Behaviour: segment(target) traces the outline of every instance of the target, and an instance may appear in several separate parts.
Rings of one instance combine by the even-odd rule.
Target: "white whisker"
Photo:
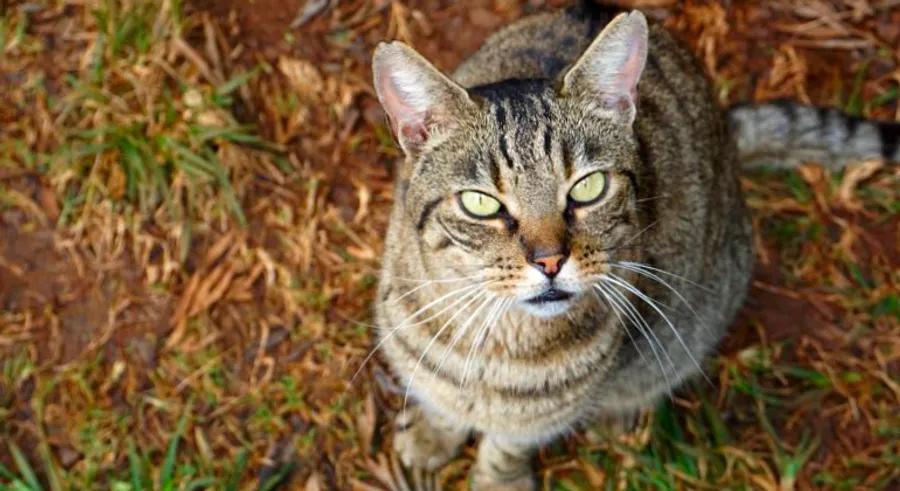
[[[508,298],[500,302],[500,307],[492,317],[486,318],[480,327],[476,332],[471,342],[464,364],[463,373],[460,382],[460,388],[466,385],[471,364],[474,360],[474,355],[478,345],[483,341],[491,327],[502,315],[504,308],[510,304],[514,299]]]
[[[617,290],[611,285],[596,284],[594,288],[599,288],[609,294],[609,298],[615,302],[622,310],[639,332],[647,341],[653,355],[660,369],[661,374],[666,381],[666,385],[671,387],[671,383],[669,379],[668,372],[664,366],[657,347],[662,351],[673,370],[675,369],[674,364],[666,351],[653,331],[630,301],[621,292]]]
[[[647,266],[636,263],[625,262],[627,263],[611,263],[612,266],[616,266],[654,280],[656,281],[671,291],[691,312],[697,320],[700,327],[705,330],[707,329],[700,316],[688,300],[675,288],[659,276],[649,271],[642,269],[642,266]]]
[[[483,351],[487,341],[491,336],[493,330],[497,323],[509,309],[514,302],[514,298],[509,298],[497,318],[492,320],[492,322],[483,337],[480,341],[478,347]]]
[[[473,279],[477,279],[481,278],[481,274],[471,276],[456,278],[428,279],[419,280],[411,279],[404,279],[396,277],[392,279],[398,279],[402,281],[422,283],[399,296],[390,302],[386,301],[382,303],[393,305],[398,303],[408,296],[428,286],[435,284],[452,283],[456,283]]]
[[[396,280],[400,281],[416,283],[450,283],[462,281],[479,278],[481,275],[480,273],[471,276],[448,278],[432,279],[428,278],[420,279],[396,276],[387,275],[386,279]]]
[[[377,352],[381,346],[391,338],[396,332],[405,327],[410,327],[423,324],[430,321],[439,316],[466,298],[470,293],[487,284],[488,283],[481,284],[469,285],[452,291],[430,302],[407,317],[395,327],[391,328],[390,332],[382,338],[363,360],[360,366],[351,378],[350,383],[352,384],[365,366]],[[406,323],[412,320],[435,305],[443,301],[452,296],[464,292],[463,297],[455,300],[448,306],[429,317],[417,322],[410,324]]]
[[[658,220],[655,220],[649,224],[639,231],[634,235],[621,244],[616,245],[603,250],[605,251],[619,249],[629,245],[653,226],[658,223]]]
[[[600,288],[600,285],[595,285],[595,288],[591,290],[600,301],[606,303],[624,329],[629,339],[642,360],[646,363],[649,363],[641,349],[639,347],[631,332],[619,311],[619,307],[611,301],[607,292]]]
[[[714,293],[716,291],[706,286],[693,281],[683,276],[658,268],[646,264],[628,261],[622,261],[615,264],[634,267],[655,272],[678,279],[710,293]]]
[[[611,266],[616,266],[654,280],[661,284],[675,294],[679,300],[687,306],[696,317],[698,315],[691,305],[683,295],[668,283],[657,275],[634,266],[618,263],[611,263]]]
[[[406,409],[408,400],[409,393],[411,386],[424,358],[426,357],[428,352],[441,335],[445,329],[451,325],[454,319],[470,305],[482,297],[490,294],[485,290],[478,290],[466,303],[457,309],[437,331],[431,338],[427,345],[426,345],[413,370],[408,381],[404,397],[403,408]]]
[[[693,355],[676,328],[670,320],[658,306],[658,303],[646,295],[638,289],[620,277],[611,273],[606,274],[607,279],[616,283],[631,292],[643,301],[659,314],[671,330],[682,347],[695,366],[707,381],[711,383],[704,371]]]
[[[490,295],[485,302],[479,305],[467,322],[456,331],[453,337],[443,353],[440,361],[436,369],[436,372],[440,373],[442,368],[453,348],[468,332],[471,321],[481,310],[481,309],[487,305],[493,305],[488,309],[488,313],[485,317],[485,321],[490,317],[495,309],[500,298],[494,295]]]

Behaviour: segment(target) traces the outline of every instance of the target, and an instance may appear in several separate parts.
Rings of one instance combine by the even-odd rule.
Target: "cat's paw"
[[[416,406],[398,414],[395,424],[395,431],[393,445],[395,451],[405,466],[433,471],[443,466],[456,456],[459,452],[468,435],[466,431],[453,428],[436,419],[432,420]]]
[[[488,475],[475,471],[472,476],[471,483],[471,487],[472,491],[535,491],[537,488],[537,482],[533,473],[529,470],[527,473],[515,478],[503,480],[499,480],[494,476]]]

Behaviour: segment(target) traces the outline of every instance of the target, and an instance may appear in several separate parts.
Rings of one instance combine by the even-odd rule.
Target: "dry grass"
[[[452,67],[489,32],[535,7],[549,8],[566,2],[487,0],[468,2],[357,0],[337,3],[291,0],[224,1],[52,0],[40,3],[0,2],[0,489],[379,489],[418,479],[451,489],[462,489],[472,450],[435,476],[404,476],[388,449],[390,418],[396,406],[389,378],[375,363],[350,383],[371,344],[369,309],[391,194],[389,162],[397,156],[368,81],[368,57],[375,42],[391,36],[410,41],[443,68]],[[646,416],[640,430],[620,441],[590,444],[577,434],[542,451],[539,459],[546,489],[897,489],[900,485],[900,250],[900,173],[869,163],[831,176],[813,164],[790,173],[757,172],[743,180],[756,224],[759,264],[749,304],[709,370],[715,384],[690,386]],[[645,5],[696,49],[725,103],[781,97],[839,106],[854,114],[900,119],[900,4],[888,0],[815,0],[766,2],[620,1]]]

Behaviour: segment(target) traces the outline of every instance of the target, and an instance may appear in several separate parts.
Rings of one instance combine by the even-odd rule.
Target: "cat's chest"
[[[453,419],[464,421],[482,431],[511,432],[530,427],[547,429],[562,428],[574,423],[597,396],[597,388],[603,381],[621,342],[621,330],[599,323],[579,329],[563,329],[544,338],[541,344],[526,344],[515,333],[523,332],[522,325],[499,326],[491,340],[482,346],[462,344],[462,348],[452,346],[453,336],[433,337],[426,332],[396,334],[385,338],[385,350],[391,363],[416,399]],[[510,356],[510,343],[518,348],[517,356]]]

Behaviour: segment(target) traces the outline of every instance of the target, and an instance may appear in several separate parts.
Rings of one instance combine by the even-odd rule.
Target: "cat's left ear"
[[[632,124],[636,116],[637,86],[645,66],[648,49],[648,24],[643,14],[637,10],[627,14],[623,13],[614,18],[595,39],[576,62],[563,77],[561,91],[562,96],[582,97],[596,105],[597,109],[628,125]]]
[[[402,42],[381,43],[376,49],[373,58],[374,85],[378,98],[387,114],[394,133],[404,151],[409,155],[415,155],[433,133],[452,125],[467,110],[474,106],[466,91],[439,71],[413,49]]]

